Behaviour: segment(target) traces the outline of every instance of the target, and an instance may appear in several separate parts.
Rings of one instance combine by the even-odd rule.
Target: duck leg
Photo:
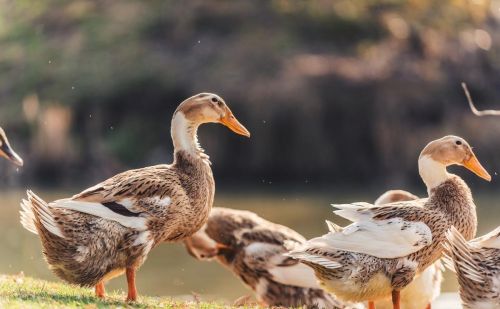
[[[368,309],[376,309],[374,301],[368,301]]]
[[[400,309],[400,290],[407,286],[407,285],[411,283],[416,274],[416,266],[409,261],[403,261],[402,265],[395,271],[393,275],[391,280],[392,292],[392,297],[393,309]]]
[[[96,297],[101,298],[105,298],[105,291],[104,282],[102,281],[95,286],[95,293]]]
[[[128,286],[128,291],[127,302],[132,302],[137,300],[137,291],[135,282],[136,270],[135,268],[131,267],[127,267],[126,270],[126,274]]]
[[[400,291],[393,290],[392,293],[392,297],[393,309],[400,309]]]
[[[429,303],[426,308],[427,309],[431,309],[431,304]]]

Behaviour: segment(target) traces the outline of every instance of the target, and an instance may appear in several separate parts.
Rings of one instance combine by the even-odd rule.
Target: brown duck
[[[312,267],[325,289],[333,293],[342,300],[355,302],[364,301],[374,301],[392,296],[393,308],[400,309],[400,291],[412,282],[413,278],[439,259],[442,254],[442,245],[447,231],[453,224],[466,239],[472,239],[476,232],[477,220],[475,207],[470,190],[466,184],[460,177],[448,173],[445,167],[455,164],[464,166],[488,181],[492,178],[481,165],[467,142],[462,138],[455,136],[447,136],[430,143],[424,148],[419,158],[419,172],[428,190],[429,198],[410,201],[405,201],[376,207],[365,203],[338,205],[335,213],[355,223],[344,228],[332,227],[331,232],[323,236],[310,240],[298,248],[293,248],[289,255]]]
[[[40,237],[45,258],[55,274],[67,282],[84,286],[95,286],[97,297],[104,297],[104,283],[112,278],[125,272],[128,284],[128,301],[135,301],[137,297],[135,282],[135,274],[151,249],[162,242],[180,241],[196,232],[206,221],[213,203],[215,187],[212,173],[208,157],[200,147],[197,140],[197,130],[200,125],[206,123],[221,123],[237,133],[249,137],[251,133],[239,123],[224,101],[216,94],[202,93],[184,100],[174,113],[171,130],[174,147],[174,162],[170,165],[158,165],[124,172],[100,183],[70,198],[47,203],[28,190],[28,199],[22,201],[21,221],[24,227]]]
[[[275,307],[338,308],[359,308],[354,306],[342,303],[321,289],[314,275],[313,270],[293,259],[282,255],[287,252],[284,243],[288,241],[299,243],[305,242],[304,237],[287,227],[270,222],[260,217],[253,212],[216,207],[212,210],[206,225],[189,238],[184,241],[186,248],[191,255],[200,260],[216,260],[240,278],[243,283],[254,291],[259,302],[266,307]]]
[[[23,161],[22,159],[12,148],[3,129],[0,126],[0,156],[5,158],[14,164],[18,166],[23,166]]]

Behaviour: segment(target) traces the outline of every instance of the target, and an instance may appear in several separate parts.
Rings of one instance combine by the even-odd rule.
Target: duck
[[[417,200],[420,198],[410,192],[403,190],[398,189],[396,190],[389,190],[385,192],[381,195],[375,200],[374,205],[377,206],[388,204],[396,202],[405,201]]]
[[[24,164],[23,160],[11,147],[5,132],[0,126],[0,156],[3,157],[8,160],[15,165],[20,167]]]
[[[363,308],[361,304],[357,305],[342,303],[321,289],[312,269],[291,258],[283,256],[286,251],[285,242],[301,243],[305,242],[305,238],[295,231],[285,226],[268,221],[253,212],[219,207],[214,207],[211,212],[207,221],[201,229],[190,237],[184,240],[184,244],[189,254],[199,260],[211,261],[215,260],[233,273],[248,287],[254,292],[259,303],[265,307],[346,308]]]
[[[69,198],[58,200],[48,203],[31,191],[27,191],[27,198],[21,202],[21,224],[29,231],[38,235],[41,241],[44,256],[52,271],[60,278],[69,283],[87,287],[95,287],[95,295],[100,298],[105,298],[104,283],[125,272],[128,286],[127,302],[137,301],[136,271],[142,265],[151,249],[163,242],[179,242],[193,234],[202,227],[207,219],[214,200],[215,184],[209,158],[198,143],[197,132],[199,126],[206,123],[220,123],[239,135],[250,137],[250,132],[239,122],[221,97],[211,93],[200,93],[184,100],[177,108],[172,117],[171,133],[174,149],[174,159],[172,164],[163,164],[126,171],[116,175]]]
[[[419,275],[415,277],[413,281],[401,291],[401,309],[431,309],[431,304],[440,294],[443,277],[442,273],[444,269],[440,259],[426,269]],[[419,200],[419,197],[405,190],[389,190],[381,195],[375,200],[374,205],[378,206],[403,201]],[[387,309],[392,308],[392,301],[389,299],[384,299],[376,302],[379,309]],[[375,307],[375,303],[370,303],[369,307]]]
[[[444,259],[446,267],[455,272],[459,283],[459,292],[463,308],[470,309],[480,308],[489,309],[500,308],[500,226],[486,235],[467,241],[459,231],[453,225],[446,234],[446,241],[444,244]]]
[[[322,287],[344,301],[357,302],[366,301],[373,302],[390,296],[395,309],[400,309],[400,291],[410,284],[415,277],[442,257],[442,245],[447,231],[453,224],[466,239],[472,239],[475,235],[477,227],[477,218],[476,209],[469,186],[458,176],[447,172],[447,166],[454,165],[463,166],[487,181],[491,181],[491,177],[481,164],[465,139],[457,136],[450,135],[430,142],[423,149],[418,159],[419,173],[427,188],[428,198],[399,202],[378,206],[367,203],[358,203],[334,205],[337,209],[334,213],[354,223],[343,228],[339,226],[331,226],[328,234],[310,240],[297,248],[292,248],[287,255],[298,260],[314,269]]]

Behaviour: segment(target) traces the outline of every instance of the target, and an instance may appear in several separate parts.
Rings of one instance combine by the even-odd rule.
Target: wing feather
[[[49,203],[50,207],[68,209],[100,217],[107,220],[111,220],[117,222],[126,227],[142,231],[147,229],[147,220],[148,214],[152,211],[158,212],[158,206],[163,207],[159,209],[166,209],[171,203],[172,192],[176,191],[181,192],[176,195],[177,199],[188,198],[183,195],[184,191],[179,189],[180,185],[176,173],[167,165],[158,165],[127,171],[116,175],[96,185],[85,190],[69,199],[63,199]]]
[[[500,226],[494,230],[485,235],[482,236],[472,240],[468,243],[472,246],[479,248],[485,248],[500,249]]]
[[[291,252],[285,254],[285,255],[301,261],[309,262],[315,264],[322,266],[329,269],[335,269],[340,268],[343,266],[339,263],[322,256],[317,255],[302,251],[293,251]]]
[[[452,226],[446,234],[447,241],[444,246],[445,248],[445,260],[446,266],[457,273],[462,275],[469,279],[479,283],[484,283],[484,278],[479,267],[472,256],[471,251],[472,249],[467,242],[456,228]]]
[[[284,263],[284,261],[291,258],[284,255],[278,255],[273,257],[271,266],[268,270],[272,276],[274,281],[287,285],[296,286],[304,288],[320,288],[320,287],[314,274],[314,271],[309,267],[293,259],[294,263]]]
[[[420,211],[420,205],[425,200],[418,200],[416,201],[400,202],[378,207],[368,203],[361,203],[334,205],[333,206],[339,209],[333,212],[344,218],[354,222],[350,225],[346,227],[340,232],[332,232],[309,242],[314,242],[316,246],[366,254],[381,258],[394,258],[403,257],[413,253],[432,243],[432,233],[429,227],[423,222],[404,220],[404,213],[414,211],[417,206]]]
[[[310,241],[311,245],[313,246],[366,254],[381,258],[394,258],[403,257],[413,253],[432,243],[432,236],[430,228],[425,224],[421,222],[407,222],[400,218],[392,218],[394,219],[356,222],[344,228],[342,232],[330,233]]]
[[[50,207],[57,208],[61,208],[68,209],[100,217],[109,220],[117,222],[122,225],[126,227],[140,231],[145,231],[147,228],[147,219],[139,214],[136,216],[132,216],[121,214],[112,210],[112,208],[107,207],[101,203],[93,202],[89,202],[77,201],[70,199],[64,199],[56,201],[49,204]]]

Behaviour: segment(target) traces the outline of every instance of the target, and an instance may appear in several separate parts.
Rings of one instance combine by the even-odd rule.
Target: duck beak
[[[219,256],[224,255],[228,253],[233,251],[231,247],[220,243],[217,243],[215,247],[216,251],[215,256]]]
[[[249,138],[251,134],[250,133],[234,116],[232,112],[228,109],[225,116],[221,118],[220,122],[234,132],[241,135],[245,136]]]
[[[219,243],[216,244],[216,249],[219,250],[229,249],[230,247],[226,245]]]
[[[13,150],[8,143],[3,143],[2,147],[1,145],[0,148],[0,155],[11,161],[13,163],[18,166],[23,166],[23,161],[21,157],[16,153]]]
[[[465,167],[474,173],[478,176],[488,181],[491,181],[492,177],[491,176],[484,168],[478,160],[474,153],[471,153],[471,157],[467,160],[463,162],[463,166]]]

